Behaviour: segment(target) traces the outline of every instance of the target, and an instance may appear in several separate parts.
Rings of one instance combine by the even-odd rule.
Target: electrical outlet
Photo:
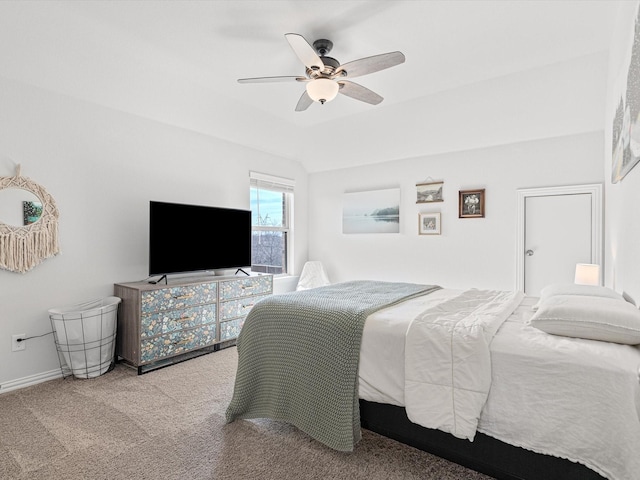
[[[25,337],[26,339],[26,334],[17,334],[12,336],[12,352],[18,351],[22,351],[26,349],[26,344]],[[20,339],[23,341],[18,341]]]

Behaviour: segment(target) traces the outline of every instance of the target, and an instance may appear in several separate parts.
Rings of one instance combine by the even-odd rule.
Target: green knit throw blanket
[[[352,281],[306,290],[270,296],[257,303],[249,313],[237,342],[238,364],[233,397],[226,411],[227,423],[237,419],[266,418],[288,422],[327,446],[340,451],[351,451],[361,438],[358,391],[358,375],[360,348],[364,324],[367,317],[376,311],[414,297],[438,290],[440,286],[378,281]]]

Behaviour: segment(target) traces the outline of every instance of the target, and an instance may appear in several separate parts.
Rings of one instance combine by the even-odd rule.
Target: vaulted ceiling
[[[93,103],[195,131],[300,161],[311,171],[381,161],[393,157],[394,142],[420,142],[420,135],[398,140],[398,129],[420,121],[425,100],[514,74],[607,51],[619,1],[520,0],[342,1],[267,0],[149,1],[5,1],[0,3],[0,76]],[[375,107],[341,95],[327,105],[314,104],[304,112],[293,111],[304,89],[303,83],[238,84],[237,78],[304,74],[304,67],[285,39],[284,33],[300,33],[310,42],[323,37],[334,43],[330,56],[344,63],[360,58],[396,50],[405,53],[406,63],[358,78],[357,82],[383,96],[385,101]],[[426,145],[405,146],[398,154],[430,153]]]

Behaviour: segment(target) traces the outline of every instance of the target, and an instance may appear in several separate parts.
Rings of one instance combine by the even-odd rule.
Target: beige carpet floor
[[[139,376],[136,371],[122,364],[106,374],[89,380],[67,377],[0,395],[0,478],[4,480],[147,479],[161,480],[240,479],[282,480],[287,479],[384,479],[485,480],[491,478],[365,430],[362,439],[351,453],[336,452],[322,445],[288,424],[266,420],[239,421],[224,424],[224,412],[232,394],[237,360],[237,350],[233,347]]]

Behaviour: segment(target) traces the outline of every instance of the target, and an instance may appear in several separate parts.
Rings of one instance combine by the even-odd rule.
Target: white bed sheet
[[[510,444],[520,446],[536,452],[560,457],[581,463],[613,480],[640,479],[640,348],[601,342],[549,335],[528,325],[527,321],[533,313],[531,307],[537,299],[528,296],[502,326],[491,343],[492,385],[480,418],[478,431]],[[365,400],[404,406],[404,368],[405,334],[413,318],[426,309],[460,294],[461,290],[444,289],[374,313],[366,320],[361,348],[359,394]]]

